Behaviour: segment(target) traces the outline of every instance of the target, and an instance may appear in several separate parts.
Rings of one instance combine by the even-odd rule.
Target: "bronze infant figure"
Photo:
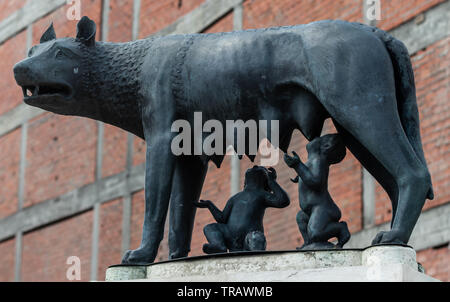
[[[229,199],[223,211],[221,211],[209,200],[197,202],[193,203],[200,208],[208,208],[217,222],[204,226],[204,234],[209,242],[203,246],[203,250],[206,254],[223,253],[228,251],[245,251],[266,250],[266,240],[264,235],[263,220],[264,214],[267,207],[284,208],[290,204],[290,200],[287,194],[279,185],[276,181],[277,175],[275,169],[271,168],[267,169],[260,166],[255,166],[246,171],[244,187],[243,191],[236,194]]]
[[[342,248],[345,243],[350,239],[350,234],[346,222],[338,222],[341,218],[341,212],[332,199],[328,191],[328,184],[329,166],[341,162],[344,158],[346,154],[346,148],[340,136],[336,134],[328,134],[314,139],[307,145],[308,157],[306,164],[303,164],[299,156],[294,151],[292,157],[287,154],[284,157],[286,164],[297,172],[298,176],[291,181],[298,183],[299,195],[299,201],[301,209],[297,215],[297,220],[298,226],[304,240],[304,245],[298,249],[313,249]],[[336,246],[327,241],[336,236],[338,239]]]

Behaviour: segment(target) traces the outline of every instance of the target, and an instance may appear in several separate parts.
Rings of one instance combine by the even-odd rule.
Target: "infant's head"
[[[244,186],[251,184],[251,185],[255,185],[259,187],[261,187],[261,189],[267,190],[268,186],[267,179],[268,181],[268,170],[264,167],[255,165],[255,166],[247,170],[245,174]]]
[[[346,154],[346,148],[344,143],[341,137],[337,134],[328,134],[323,136],[316,138],[309,143],[308,143],[307,147],[308,154],[312,154],[320,152],[320,155],[326,157],[329,164],[335,164],[341,162],[344,158]]]

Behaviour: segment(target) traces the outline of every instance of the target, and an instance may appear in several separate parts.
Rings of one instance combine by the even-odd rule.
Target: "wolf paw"
[[[139,248],[135,250],[128,250],[124,255],[122,259],[122,264],[133,264],[146,265],[154,262],[155,256],[153,256],[151,252],[146,249],[142,248]]]
[[[372,242],[372,245],[383,244],[406,244],[407,242],[408,241],[404,239],[404,237],[403,233],[397,230],[393,230],[389,231],[382,231],[378,233]]]

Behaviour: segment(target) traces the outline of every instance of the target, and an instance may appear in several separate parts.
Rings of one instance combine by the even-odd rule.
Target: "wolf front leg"
[[[145,206],[144,221],[141,244],[138,249],[126,252],[122,260],[123,264],[147,264],[153,262],[157,254],[160,243],[163,238],[165,221],[167,215],[172,183],[173,174],[175,165],[175,157],[170,149],[172,137],[170,134],[160,134],[152,133],[155,135],[150,135],[147,140],[146,167],[145,190]]]
[[[199,159],[192,156],[179,156],[176,160],[176,164],[173,181],[170,205],[169,251],[169,259],[179,258],[188,256],[190,249],[191,240],[196,210],[194,202],[198,202],[208,166]]]

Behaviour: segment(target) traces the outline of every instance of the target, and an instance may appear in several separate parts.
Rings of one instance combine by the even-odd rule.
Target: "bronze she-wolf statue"
[[[224,124],[226,120],[279,120],[279,148],[286,153],[294,129],[299,129],[309,141],[319,136],[326,118],[332,119],[346,146],[385,189],[392,201],[393,215],[391,230],[377,234],[372,243],[407,243],[426,199],[433,199],[432,183],[422,149],[412,66],[405,46],[387,33],[374,27],[342,21],[321,21],[303,25],[212,34],[169,35],[124,43],[95,42],[96,24],[85,16],[78,24],[76,38],[57,39],[52,25],[44,34],[39,44],[31,49],[28,57],[14,66],[15,79],[24,91],[24,103],[59,114],[83,116],[115,125],[145,139],[147,144],[145,211],[141,247],[125,254],[122,263],[150,263],[154,261],[163,233],[170,200],[170,224],[169,239],[170,259],[188,256],[196,210],[195,203],[199,199],[209,159],[219,167],[226,153],[210,155],[174,155],[171,151],[171,141],[176,134],[171,131],[171,124],[179,118],[193,123],[194,112],[202,112],[204,119],[216,119]]]

